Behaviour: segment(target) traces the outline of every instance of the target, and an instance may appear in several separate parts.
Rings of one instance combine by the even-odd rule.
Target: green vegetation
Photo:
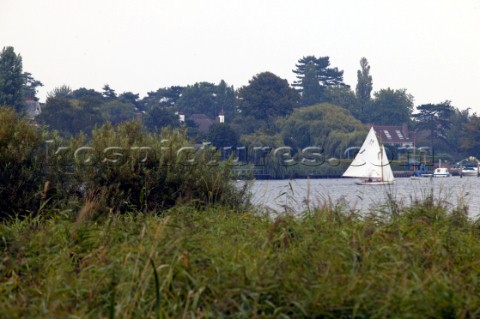
[[[160,210],[166,209],[178,204],[190,203],[198,207],[220,204],[240,208],[246,192],[237,190],[231,183],[232,176],[231,163],[227,161],[217,161],[219,154],[207,148],[194,148],[183,132],[164,129],[160,134],[147,133],[137,121],[124,122],[116,126],[106,124],[93,130],[89,138],[82,134],[69,139],[64,139],[52,133],[45,133],[19,117],[13,109],[0,108],[0,196],[0,220],[8,216],[34,216],[52,208],[79,207],[88,201],[91,211],[96,213],[123,212],[133,209],[141,211]]]
[[[156,91],[141,103],[136,94],[127,91],[119,95],[106,84],[102,93],[82,88],[72,91],[67,85],[54,90],[40,119],[60,132],[52,132],[32,125],[11,108],[0,108],[0,317],[67,318],[207,318],[226,317],[407,318],[474,318],[480,315],[480,222],[468,219],[466,206],[447,210],[447,205],[428,196],[410,207],[402,207],[393,200],[369,214],[360,215],[337,203],[326,202],[324,206],[298,215],[263,215],[253,209],[248,200],[248,187],[238,188],[232,183],[231,161],[217,163],[218,154],[210,147],[193,147],[184,130],[159,129],[173,123],[175,101],[202,95],[212,114],[232,101],[232,89],[222,83],[217,87],[206,84],[190,87],[184,96],[180,87]],[[227,137],[236,138],[235,129],[245,133],[238,138],[247,145],[258,146],[265,156],[267,172],[275,176],[331,171],[344,171],[346,163],[342,161],[316,166],[310,161],[326,154],[339,155],[347,140],[354,143],[364,127],[349,112],[336,105],[324,104],[298,108],[297,94],[284,80],[266,72],[257,76],[240,93],[243,108],[232,125],[214,126],[210,133],[222,144]],[[322,99],[344,101],[355,111],[354,94],[344,85],[322,89]],[[388,99],[406,95],[405,91],[388,90],[365,102],[365,107],[387,104]],[[479,124],[478,117],[456,112],[457,121],[475,135]],[[137,121],[128,121],[138,109],[148,113],[150,133]],[[35,81],[30,76],[30,89],[22,82],[15,108],[23,102],[21,90],[35,92]],[[262,146],[281,147],[287,140],[293,148],[275,154]],[[471,141],[461,146],[473,152],[479,146]],[[458,126],[455,135],[444,132],[447,139],[464,134]],[[302,163],[291,167],[278,165],[278,158],[284,163]],[[0,90],[0,98],[8,97],[8,90]],[[299,151],[310,144],[317,147]],[[407,110],[399,103],[396,110]],[[307,72],[310,85],[314,77]]]
[[[449,212],[443,205],[428,198],[409,208],[397,209],[387,215],[379,211],[362,217],[331,203],[322,208],[307,212],[297,218],[284,214],[274,219],[253,213],[243,213],[220,207],[200,211],[187,206],[176,207],[161,214],[140,214],[136,212],[93,219],[82,211],[59,211],[51,218],[12,219],[0,225],[0,243],[2,263],[0,267],[0,308],[2,317],[70,318],[166,318],[221,317],[244,318],[262,317],[373,318],[475,318],[480,312],[480,283],[480,228],[477,222],[469,220],[461,207]]]
[[[31,214],[36,211],[39,207],[41,199],[41,192],[42,183],[45,182],[42,178],[43,172],[43,166],[42,149],[44,136],[26,121],[18,116],[14,109],[0,107],[0,221],[3,216],[13,214],[26,215]]]

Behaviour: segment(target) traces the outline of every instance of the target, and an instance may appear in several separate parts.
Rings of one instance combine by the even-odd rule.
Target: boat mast
[[[385,181],[384,180],[384,173],[383,152],[384,148],[380,134],[377,134],[376,130],[375,133],[377,139],[379,143],[380,149],[380,155],[381,163],[380,161],[381,171],[381,182]]]

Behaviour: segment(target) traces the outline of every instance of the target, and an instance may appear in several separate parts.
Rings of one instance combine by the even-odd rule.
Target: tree
[[[387,88],[374,93],[374,99],[368,106],[365,121],[369,123],[380,125],[401,125],[405,123],[409,123],[413,108],[413,96],[407,93],[405,89],[394,90]]]
[[[101,105],[100,110],[102,118],[104,122],[109,122],[114,125],[120,124],[122,122],[128,121],[134,119],[135,115],[135,105],[131,103],[126,102],[122,102],[117,99],[109,101]]]
[[[242,87],[238,90],[239,106],[242,117],[252,116],[257,119],[265,121],[271,125],[274,117],[284,117],[290,114],[298,103],[299,97],[297,92],[289,86],[288,81],[280,78],[274,74],[269,72],[263,72],[255,76],[250,80],[248,85]]]
[[[173,86],[166,88],[161,88],[154,92],[148,92],[146,97],[143,98],[140,103],[142,105],[141,109],[145,111],[157,104],[164,107],[169,107],[173,108],[181,96],[184,89],[184,87],[178,86]]]
[[[57,97],[48,97],[41,114],[37,117],[40,124],[47,125],[52,130],[57,130],[63,136],[69,137],[79,133],[82,131],[89,134],[95,126],[102,123],[102,117],[98,105],[95,103],[89,103],[88,100],[75,99],[60,95]]]
[[[221,111],[216,107],[215,98],[216,91],[215,84],[206,82],[199,82],[201,83],[196,83],[192,86],[187,86],[183,91],[175,106],[176,106],[177,111],[186,113],[190,115],[193,114],[205,114],[211,118],[215,118],[218,114]]]
[[[215,101],[218,110],[224,113],[226,120],[230,121],[237,115],[236,102],[236,95],[233,86],[228,86],[224,80],[221,80],[219,84],[217,85],[216,90],[216,96]]]
[[[462,110],[455,108],[453,112],[450,117],[450,128],[446,132],[446,139],[448,151],[454,154],[458,155],[458,158],[464,158],[470,154],[460,154],[464,151],[462,148],[462,141],[464,137],[465,127],[470,121],[469,108]]]
[[[480,118],[477,114],[473,114],[469,119],[467,123],[463,127],[463,132],[460,141],[461,141],[460,145],[462,150],[466,152],[471,156],[475,156],[476,158],[480,158]]]
[[[366,58],[362,57],[360,61],[361,70],[357,70],[357,76],[356,95],[359,102],[360,110],[360,114],[364,115],[364,111],[371,98],[371,92],[373,88],[373,84],[372,77],[370,74],[370,66]]]
[[[323,96],[326,88],[334,86],[346,86],[343,82],[343,71],[338,70],[338,68],[330,68],[330,62],[328,56],[316,58],[315,56],[307,56],[300,59],[299,60],[295,70],[293,70],[298,80],[294,82],[292,86],[298,88],[301,95],[301,101],[302,105],[311,105],[315,103],[323,102]]]
[[[99,104],[103,103],[104,99],[103,94],[92,89],[87,89],[82,87],[73,91],[69,90],[72,92],[65,95],[63,94],[60,95],[63,96],[68,97],[76,99],[92,99],[96,100],[100,103]]]
[[[32,100],[38,101],[38,97],[37,99],[36,95],[38,92],[37,88],[43,86],[43,83],[33,78],[32,74],[27,72],[26,72],[24,73],[23,74],[24,81],[24,86],[23,88],[25,97],[29,99],[34,99]]]
[[[140,110],[142,105],[139,100],[139,94],[136,94],[132,92],[123,92],[118,96],[118,100],[122,102],[123,103],[128,103],[133,104],[136,108]]]
[[[302,105],[313,105],[321,101],[323,93],[323,89],[318,81],[316,73],[316,66],[311,62],[305,66],[305,72],[304,76],[302,80]]]
[[[323,148],[324,155],[328,158],[334,156],[341,157],[346,149],[351,146],[361,144],[364,138],[366,132],[366,128],[346,110],[338,106],[327,104],[320,104],[296,109],[286,121],[283,125],[281,133],[285,144],[296,149],[301,149],[311,146]]]
[[[70,136],[75,132],[72,132],[72,123],[74,120],[75,114],[72,108],[70,100],[64,97],[49,97],[38,118],[40,124],[47,125],[50,130],[57,130],[61,135],[66,136]]]
[[[113,89],[107,84],[106,83],[102,89],[103,91],[103,96],[108,99],[114,99],[118,96],[117,95]]]
[[[183,112],[188,115],[195,114],[204,114],[211,118],[215,119],[222,110],[227,118],[233,118],[235,111],[235,92],[232,86],[230,87],[222,80],[218,86],[212,83],[205,82],[195,83],[194,85],[185,87],[175,105],[176,111]]]
[[[429,133],[431,144],[431,148],[433,151],[434,140],[441,140],[446,141],[446,131],[450,128],[451,124],[450,117],[454,112],[454,108],[451,106],[450,101],[446,101],[436,104],[424,104],[416,107],[419,113],[413,114],[413,118],[417,121],[416,124],[416,128],[420,130],[425,130],[429,131]]]
[[[166,127],[170,127],[174,128],[179,126],[179,119],[172,109],[157,104],[149,109],[144,116],[143,123],[147,129],[153,132],[159,131],[162,128]]]
[[[73,93],[72,89],[68,86],[67,85],[63,85],[59,87],[56,87],[51,91],[47,93],[47,102],[49,98],[71,98],[73,97]]]
[[[236,133],[228,124],[223,123],[219,123],[213,125],[210,127],[206,137],[214,146],[218,148],[225,147],[236,147],[238,142],[238,137]]]
[[[324,96],[326,103],[340,106],[350,111],[357,119],[361,119],[360,114],[357,97],[353,91],[348,87],[330,87],[326,89]]]
[[[22,71],[22,57],[18,54],[15,53],[14,48],[9,46],[10,47],[4,47],[0,55],[0,106],[10,106],[15,108],[18,112],[23,111],[24,92],[23,92],[25,81],[25,77]]]

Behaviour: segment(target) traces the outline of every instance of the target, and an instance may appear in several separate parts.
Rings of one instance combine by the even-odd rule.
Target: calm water
[[[298,213],[307,208],[307,201],[310,207],[320,206],[327,203],[342,204],[352,210],[367,212],[372,208],[378,209],[379,205],[384,205],[389,195],[397,201],[400,205],[407,206],[415,200],[421,200],[433,193],[435,199],[443,201],[452,208],[461,203],[465,203],[469,208],[470,217],[477,217],[480,213],[480,196],[478,191],[480,187],[480,178],[474,177],[462,177],[454,176],[446,178],[423,178],[416,180],[408,178],[397,178],[393,185],[372,186],[356,185],[354,179],[345,178],[339,179],[314,179],[308,180],[304,179],[290,180],[265,180],[255,181],[252,187],[253,201],[258,206],[282,212],[288,209]]]

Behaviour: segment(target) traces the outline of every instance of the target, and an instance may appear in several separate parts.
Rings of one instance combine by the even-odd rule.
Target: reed
[[[301,215],[281,214],[274,218],[254,211],[240,213],[230,208],[220,206],[199,210],[193,206],[176,206],[161,215],[130,213],[77,221],[62,214],[10,220],[0,225],[0,307],[2,317],[163,318],[209,318],[214,317],[255,318],[265,317],[382,318],[447,317],[472,318],[480,316],[480,229],[478,221],[469,219],[463,207],[448,208],[443,202],[433,202],[427,198],[407,207],[399,207],[394,215],[377,212],[362,216],[339,205],[328,205],[307,211]]]

